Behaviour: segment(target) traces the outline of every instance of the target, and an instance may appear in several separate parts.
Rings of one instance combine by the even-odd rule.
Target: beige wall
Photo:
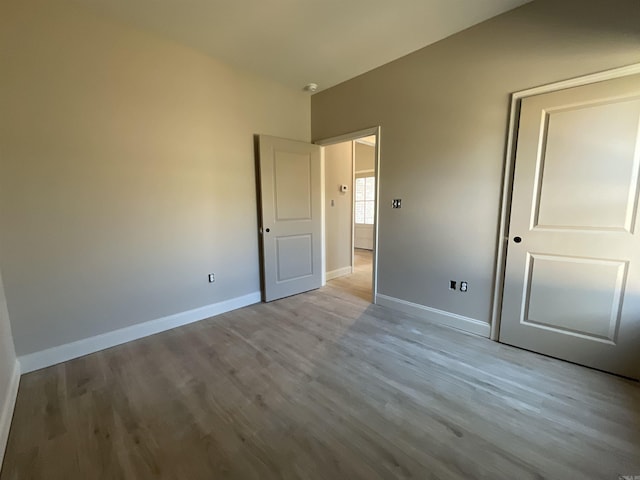
[[[21,355],[258,291],[259,281],[253,134],[260,133],[308,141],[310,136],[310,102],[308,96],[230,68],[195,51],[65,5],[63,1],[5,0],[0,5],[0,215],[0,259],[17,352]],[[216,284],[207,283],[207,273],[216,272]]]
[[[370,145],[363,144],[356,142],[355,145],[355,172],[366,170],[365,171],[375,170],[375,147]]]
[[[326,271],[329,273],[350,267],[352,262],[352,244],[353,162],[353,142],[349,141],[325,147],[325,231]],[[349,190],[346,194],[339,191],[339,187],[344,184],[349,185]]]
[[[376,125],[382,125],[381,139],[379,257],[379,293],[488,322],[490,317],[500,198],[510,92],[640,61],[640,2],[632,0],[536,0],[530,4],[500,16],[312,97],[312,135],[314,139],[326,138]],[[465,294],[449,292],[449,279],[469,281],[469,292]],[[402,198],[402,209],[393,210],[390,205],[393,198]]]

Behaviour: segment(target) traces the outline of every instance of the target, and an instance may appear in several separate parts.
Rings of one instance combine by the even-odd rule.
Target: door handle
[[[266,228],[265,230],[267,234],[268,233],[270,232],[270,228]]]
[[[516,243],[520,243],[522,242],[522,238],[518,236],[514,237],[513,241]]]

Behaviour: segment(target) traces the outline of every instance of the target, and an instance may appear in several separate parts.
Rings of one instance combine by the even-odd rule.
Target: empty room
[[[98,0],[0,0],[0,480],[423,479],[635,479],[640,471],[640,0],[350,0],[346,1]]]

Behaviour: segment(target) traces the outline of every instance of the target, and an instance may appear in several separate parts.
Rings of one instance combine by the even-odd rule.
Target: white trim
[[[378,268],[378,255],[379,225],[380,199],[380,174],[381,152],[381,127],[379,126],[375,128],[376,143],[374,148],[375,190],[375,205],[373,233],[373,258],[372,262],[373,274],[372,285],[373,299],[373,303],[377,304]]]
[[[354,141],[360,138],[375,135],[376,139],[375,144],[375,156],[374,160],[376,192],[375,197],[375,208],[373,230],[373,245],[372,268],[372,303],[377,304],[377,295],[378,273],[377,269],[378,263],[378,242],[380,199],[380,159],[381,127],[377,126],[333,137],[317,140],[313,143],[324,146],[350,141]]]
[[[564,89],[576,87],[623,77],[638,74],[640,74],[640,63],[622,67],[565,80],[532,88],[514,93],[513,96],[516,99],[552,92]]]
[[[321,146],[320,151],[321,166],[320,179],[320,211],[321,224],[320,226],[321,246],[320,244],[321,262],[320,268],[321,276],[321,286],[325,286],[328,279],[326,276],[326,207],[325,209],[326,194],[325,190],[326,186],[325,178],[326,170],[325,151]]]
[[[432,322],[454,328],[485,337],[489,337],[490,331],[490,324],[468,317],[414,303],[400,299],[381,294],[377,294],[377,304],[390,308],[414,315]]]
[[[47,367],[135,340],[188,324],[203,320],[230,311],[261,302],[261,292],[255,292],[250,294],[187,311],[171,315],[120,329],[41,351],[18,357],[24,374]]]
[[[352,183],[351,187],[350,204],[351,215],[350,218],[350,242],[351,266],[353,272],[355,268],[355,192],[356,186],[355,182],[356,176],[355,170],[356,164],[356,141],[351,141],[351,177]]]
[[[495,276],[491,320],[491,332],[490,338],[498,342],[500,329],[503,289],[506,264],[506,250],[508,239],[509,219],[511,207],[511,197],[513,186],[513,176],[515,161],[515,140],[517,132],[517,122],[519,115],[520,104],[523,98],[552,92],[560,90],[623,77],[631,75],[640,74],[640,63],[587,75],[537,87],[513,93],[511,97],[506,154],[503,172],[503,185],[500,209],[500,221],[497,242]]]
[[[20,369],[20,363],[16,360],[14,364],[14,368],[12,374],[6,396],[2,401],[2,407],[0,410],[0,471],[1,469],[7,444],[12,420],[16,402],[21,372]]]
[[[333,137],[317,140],[312,143],[323,146],[334,145],[332,144],[343,143],[349,141],[354,141],[360,138],[375,135],[377,136],[376,141],[376,145],[379,140],[378,134],[379,134],[380,127],[372,127],[357,131],[356,131]]]
[[[326,272],[326,277],[327,281],[343,276],[348,275],[353,273],[353,267],[351,266],[347,266],[349,267],[345,267],[328,272]]]

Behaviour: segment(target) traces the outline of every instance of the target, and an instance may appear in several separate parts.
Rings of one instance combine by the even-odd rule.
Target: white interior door
[[[640,223],[638,208],[638,188],[640,157],[640,76],[636,75],[526,98],[522,100],[519,123],[500,336],[502,342],[625,376],[640,378]]]
[[[318,288],[322,285],[322,176],[321,147],[307,143],[266,136],[259,136],[259,172],[261,195],[261,227],[263,271],[263,295],[266,302]]]

